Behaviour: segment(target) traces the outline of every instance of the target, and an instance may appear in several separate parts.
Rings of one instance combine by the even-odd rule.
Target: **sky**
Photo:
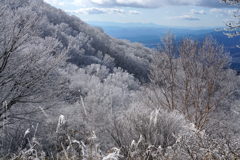
[[[150,23],[157,24],[165,26],[188,27],[217,27],[224,26],[233,16],[236,11],[236,9],[217,0],[43,0],[46,2],[69,13],[69,14],[77,16],[84,21],[89,22],[107,22],[130,23]]]

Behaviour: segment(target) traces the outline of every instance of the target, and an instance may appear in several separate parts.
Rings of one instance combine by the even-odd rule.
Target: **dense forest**
[[[179,42],[175,40],[174,36],[170,33],[165,36],[159,49],[150,49],[140,44],[113,38],[109,36],[100,28],[90,26],[79,19],[49,5],[41,0],[0,0],[0,155],[0,159],[27,160],[45,160],[49,159],[64,160],[181,160],[240,159],[240,105],[239,77],[234,70],[230,69],[230,57],[225,51],[223,46],[219,45],[213,38],[207,37],[201,43],[191,39],[185,39]]]

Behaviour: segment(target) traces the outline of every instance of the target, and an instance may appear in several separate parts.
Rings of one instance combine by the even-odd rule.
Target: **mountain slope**
[[[145,81],[148,70],[148,65],[151,60],[151,50],[139,44],[131,43],[127,41],[115,39],[111,37],[104,33],[101,29],[93,27],[87,24],[82,21],[77,17],[71,16],[67,14],[61,10],[54,8],[40,0],[34,0],[30,2],[28,0],[24,0],[20,5],[32,5],[33,10],[39,15],[40,19],[39,28],[41,37],[52,37],[58,39],[62,43],[65,48],[68,48],[68,53],[67,53],[69,57],[68,61],[81,67],[91,64],[99,64],[104,65],[112,70],[114,66],[115,67],[120,67],[132,74],[140,80]]]

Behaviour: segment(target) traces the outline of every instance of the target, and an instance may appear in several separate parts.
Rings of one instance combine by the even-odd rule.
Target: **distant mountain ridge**
[[[195,28],[193,27],[188,28],[186,27],[172,27],[162,26],[154,24],[134,23],[122,23],[100,22],[89,22],[89,24],[102,28],[104,32],[115,38],[124,39],[128,40],[132,42],[136,42],[141,43],[147,47],[152,48],[157,48],[161,41],[161,38],[169,32],[175,35],[178,41],[184,38],[190,38],[196,40],[201,41],[207,36],[211,36],[218,41],[218,43],[224,46],[227,52],[229,52],[232,57],[232,62],[231,67],[236,70],[240,71],[240,49],[235,47],[240,44],[240,37],[228,38],[225,34],[224,36],[224,31],[219,31],[219,27],[208,27],[210,28],[200,27]]]
[[[133,22],[129,23],[129,22],[124,23],[120,22],[113,22],[97,21],[87,21],[85,22],[93,26],[99,26],[104,27],[102,26],[113,27],[122,27],[127,28],[134,27],[132,28],[140,27],[144,27],[161,28],[179,29],[194,30],[207,30],[219,28],[223,28],[226,26],[205,27],[207,26],[199,27],[194,27],[178,26],[169,26],[161,25],[154,23],[141,23]]]

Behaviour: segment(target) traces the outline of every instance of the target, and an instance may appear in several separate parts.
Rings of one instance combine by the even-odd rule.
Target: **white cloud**
[[[214,8],[209,10],[211,11],[209,12],[214,13],[226,13],[225,10],[217,8]]]
[[[64,6],[65,4],[63,1],[59,0],[43,0],[46,2],[53,5]]]
[[[130,9],[129,14],[137,15],[142,13],[141,12],[136,10],[131,10]]]
[[[115,14],[125,14],[127,12],[125,10],[116,8],[112,8],[108,10],[110,11],[107,13],[109,13],[112,14],[110,13]]]
[[[224,9],[214,8],[209,10],[211,11],[209,12],[213,13],[222,14],[220,15],[227,16],[225,15],[230,16],[236,14],[238,12],[237,9]]]
[[[107,10],[106,9],[96,8],[81,8],[83,9],[74,10],[72,11],[78,14],[103,14],[107,13]]]
[[[155,8],[166,5],[171,4],[169,5],[173,4],[177,5],[182,4],[195,4],[197,0],[89,0],[93,3],[98,5],[113,6],[125,6],[134,7],[151,8]]]
[[[195,16],[198,15],[206,15],[206,14],[205,10],[201,10],[191,9],[190,12],[184,15],[178,16],[170,17],[170,19],[178,19],[192,21],[199,21],[200,19],[201,18]]]
[[[85,6],[85,3],[87,3],[82,0],[73,0],[73,2],[71,4],[78,6]]]
[[[74,4],[81,4],[85,1],[92,4],[108,7],[111,6],[123,6],[132,7],[151,8],[156,8],[167,5],[192,5],[197,6],[212,7],[210,8],[216,7],[214,8],[223,7],[227,7],[229,6],[222,4],[224,3],[220,3],[220,0],[72,0],[76,3]]]
[[[205,10],[198,10],[192,9],[190,12],[190,14],[195,15],[206,15],[206,14]]]
[[[116,7],[120,6],[140,8],[157,8],[162,6],[171,5],[179,6],[180,5],[186,5],[201,6],[214,8],[225,7],[229,7],[228,5],[221,3],[221,0],[44,0],[47,2],[54,5],[58,5],[71,4],[80,7],[91,7],[95,6],[108,7]]]
[[[75,10],[67,10],[67,12],[75,14],[140,14],[140,12],[135,10],[125,11],[127,10],[116,8],[99,8],[93,7],[91,8],[83,8]]]
[[[170,17],[172,19],[178,19],[192,21],[197,21],[201,20],[197,17],[192,16],[194,15],[184,15],[180,16]]]
[[[94,3],[99,4],[107,4],[112,3],[112,0],[90,0]]]

